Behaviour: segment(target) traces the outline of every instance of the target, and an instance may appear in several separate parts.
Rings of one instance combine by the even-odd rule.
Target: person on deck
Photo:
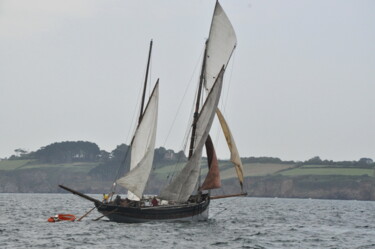
[[[151,202],[152,206],[158,206],[158,200],[154,197]]]
[[[121,203],[121,197],[118,195],[117,195],[114,202],[115,202],[116,205],[120,205]]]
[[[103,194],[103,201],[104,203],[108,203],[109,195],[107,194]]]

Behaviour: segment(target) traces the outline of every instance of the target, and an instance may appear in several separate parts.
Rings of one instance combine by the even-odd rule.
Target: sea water
[[[253,198],[247,197],[212,200],[210,206],[210,213],[208,222],[154,222],[138,224],[122,224],[110,222],[105,218],[95,221],[93,220],[101,216],[96,210],[79,222],[66,222],[50,223],[46,221],[49,217],[59,213],[69,213],[80,217],[93,207],[92,203],[81,198],[70,194],[0,194],[0,248],[180,248],[335,248],[375,248],[375,202],[303,199],[259,198]],[[91,195],[99,199],[101,195]]]

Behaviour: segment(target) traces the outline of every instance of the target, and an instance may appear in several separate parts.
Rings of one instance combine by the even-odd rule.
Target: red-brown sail
[[[201,190],[205,190],[219,188],[221,187],[220,173],[219,168],[218,162],[216,154],[210,135],[208,135],[208,136],[205,143],[206,150],[209,170],[204,182],[201,187]]]

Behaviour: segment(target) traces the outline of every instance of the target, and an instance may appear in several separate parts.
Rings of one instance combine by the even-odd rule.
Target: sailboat
[[[209,37],[206,41],[200,77],[198,84],[194,115],[191,127],[191,133],[188,160],[180,172],[158,195],[151,198],[144,197],[144,191],[152,166],[155,143],[158,100],[158,82],[156,83],[146,106],[143,111],[143,106],[146,84],[146,79],[138,125],[131,143],[131,163],[130,170],[126,175],[115,181],[114,185],[119,184],[129,190],[126,200],[118,196],[113,201],[100,201],[64,186],[58,185],[69,191],[93,202],[97,210],[112,221],[121,222],[143,222],[159,220],[184,220],[203,221],[208,219],[210,199],[222,198],[231,196],[218,196],[212,197],[209,190],[221,187],[218,159],[209,133],[216,113],[218,117],[231,153],[231,161],[234,163],[241,188],[241,193],[232,196],[247,195],[243,191],[243,167],[232,135],[228,125],[218,107],[223,84],[223,80],[225,69],[236,46],[236,36],[233,28],[227,16],[217,0],[212,20]],[[205,146],[209,169],[206,177],[201,185],[200,179],[201,171],[201,158]],[[151,52],[152,42],[150,46],[149,61]]]

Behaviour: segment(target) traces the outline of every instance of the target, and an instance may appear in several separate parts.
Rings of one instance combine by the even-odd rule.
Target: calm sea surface
[[[101,215],[95,210],[87,217],[80,222],[70,222],[48,223],[46,219],[58,213],[70,213],[80,217],[93,206],[90,202],[70,194],[0,194],[0,248],[179,248],[330,248],[375,248],[375,202],[298,199],[252,198],[237,198],[213,200],[210,206],[210,218],[208,222],[171,222],[132,224],[121,224],[110,222],[104,218],[98,221],[92,221]],[[93,197],[101,198],[100,194]]]

